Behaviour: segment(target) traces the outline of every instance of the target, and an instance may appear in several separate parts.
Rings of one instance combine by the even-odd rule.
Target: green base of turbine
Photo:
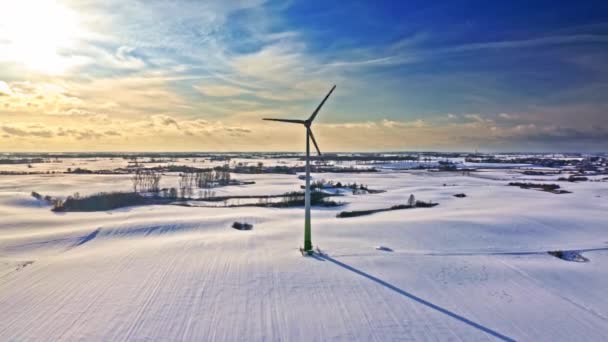
[[[302,248],[299,249],[303,257],[304,256],[310,256],[315,254],[315,251],[313,250],[306,251]]]
[[[322,257],[327,255],[318,247],[318,246],[311,250],[309,250],[307,251],[300,247],[299,250],[301,252],[302,256],[318,256]]]
[[[304,242],[304,246],[303,250],[309,253],[313,252],[313,247],[311,239],[311,226],[310,222],[306,219],[305,225]]]

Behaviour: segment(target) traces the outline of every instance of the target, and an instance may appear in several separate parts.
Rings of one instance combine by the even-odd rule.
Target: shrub
[[[546,173],[542,171],[527,170],[522,173],[525,175],[546,175]]]
[[[347,218],[361,216],[368,215],[381,211],[385,211],[383,210],[363,210],[359,211],[343,211],[336,215],[337,218]]]
[[[114,192],[112,193],[101,193],[90,196],[77,198],[69,197],[64,201],[58,200],[54,203],[53,211],[99,211],[110,210],[122,207],[146,204],[146,199],[142,196],[135,192],[129,193]]]
[[[507,185],[512,186],[519,186],[520,188],[527,189],[540,189],[546,191],[552,191],[556,190],[560,188],[560,186],[556,184],[531,183],[515,182],[511,182]]]
[[[246,222],[236,222],[236,221],[232,224],[232,228],[239,230],[251,230],[253,227],[253,225]]]
[[[31,194],[32,196],[38,200],[42,200],[46,202],[47,202],[47,204],[53,205],[55,204],[55,200],[50,196],[46,195],[46,196],[41,195],[41,194],[34,191]]]
[[[571,182],[584,181],[588,181],[588,178],[583,176],[579,176],[571,175],[567,178],[563,177],[558,178],[558,181],[566,181]]]
[[[433,203],[429,201],[429,202],[420,201],[416,201],[416,207],[426,208],[433,207],[437,205],[439,204],[437,203]]]
[[[94,171],[82,168],[78,168],[74,169],[68,168],[67,171],[67,173],[82,174],[93,174],[94,172]]]
[[[407,209],[414,208],[414,205],[405,205],[401,204],[399,205],[395,205],[390,207],[390,210],[396,210]]]
[[[395,210],[412,209],[417,207],[426,208],[433,207],[439,204],[437,203],[426,202],[420,201],[416,201],[415,206],[403,204],[397,205],[392,206],[388,208],[377,209],[354,211],[343,211],[336,215],[337,218],[345,218],[361,216],[368,215],[380,212]]]
[[[289,192],[285,193],[282,201],[277,203],[270,203],[266,205],[276,207],[290,207],[301,206],[305,205],[305,192]],[[335,201],[325,200],[332,195],[321,192],[313,191],[311,194],[311,205],[330,206],[336,206],[341,205]]]

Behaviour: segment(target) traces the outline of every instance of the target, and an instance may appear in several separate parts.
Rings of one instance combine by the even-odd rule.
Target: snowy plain
[[[343,208],[313,208],[313,242],[326,254],[303,258],[298,250],[303,238],[303,208],[197,208],[166,205],[130,207],[105,212],[53,213],[47,204],[30,196],[31,191],[55,196],[84,195],[104,191],[130,191],[130,175],[41,174],[0,176],[0,341],[79,340],[122,341],[130,340],[307,341],[347,340],[368,341],[573,341],[606,341],[608,331],[608,182],[559,183],[572,194],[556,194],[507,186],[509,180],[539,179],[510,170],[493,169],[471,174],[386,169],[376,173],[338,174],[314,174],[315,179],[362,183],[386,193],[342,196]],[[257,182],[253,185],[233,186],[216,189],[218,195],[266,195],[298,190],[302,182],[296,175],[234,174],[235,178]],[[405,203],[411,193],[421,200],[440,203],[437,207],[384,212],[362,217],[335,218],[339,211],[377,209]],[[579,250],[590,262],[568,262],[547,254],[550,250]],[[67,163],[112,168],[124,160],[69,161],[43,167],[65,168]],[[233,221],[246,221],[255,225],[252,231],[238,231],[230,227]],[[166,175],[161,186],[175,186],[177,175]],[[386,246],[393,251],[377,250],[376,246]],[[452,196],[464,192],[465,199]]]

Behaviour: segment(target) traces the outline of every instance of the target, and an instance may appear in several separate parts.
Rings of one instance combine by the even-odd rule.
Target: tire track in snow
[[[515,266],[511,265],[501,259],[500,262],[506,266],[530,281],[540,288],[541,288],[551,294],[560,298],[576,307],[589,313],[596,317],[605,321],[608,321],[608,317],[607,317],[591,308],[579,303],[574,300],[560,294],[544,285],[535,279],[526,272]]]
[[[174,265],[178,254],[173,254],[173,257],[169,263],[165,263],[162,267],[157,268],[156,272],[152,273],[147,279],[146,283],[151,285],[147,286],[148,291],[144,291],[144,302],[136,313],[134,318],[123,339],[123,341],[129,341],[133,339],[133,336],[136,331],[142,324],[142,318],[144,314],[157,297],[157,295],[165,281],[170,273],[170,271]]]
[[[129,269],[135,259],[132,257],[135,253],[135,249],[131,248],[129,252],[121,259],[125,261],[121,263],[112,269],[111,276],[102,278],[107,280],[101,286],[97,286],[98,291],[94,292],[92,296],[93,300],[89,300],[82,314],[72,321],[62,334],[56,339],[61,340],[65,335],[67,338],[69,332],[81,322],[86,320],[86,315],[91,313],[93,308],[106,298],[103,297],[113,285],[113,281],[116,277],[118,275]],[[88,295],[92,295],[89,292]]]
[[[218,257],[216,253],[212,253],[209,259],[206,259],[204,264],[198,266],[205,266],[200,268],[200,273],[201,278],[196,282],[192,281],[195,285],[200,283],[200,287],[193,289],[194,294],[191,296],[192,304],[188,309],[187,320],[185,324],[180,338],[185,341],[191,339],[190,336],[196,324],[194,320],[194,316],[202,305],[207,288],[214,284],[212,277],[220,272],[217,271],[218,263]],[[209,248],[204,245],[200,248]]]

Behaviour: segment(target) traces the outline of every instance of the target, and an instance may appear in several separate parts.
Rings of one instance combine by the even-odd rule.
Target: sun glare
[[[5,3],[0,13],[0,50],[4,56],[0,58],[9,58],[33,70],[45,73],[60,73],[70,66],[70,58],[64,54],[64,50],[74,47],[77,34],[79,33],[79,25],[76,13],[58,2],[53,0],[20,0]]]

